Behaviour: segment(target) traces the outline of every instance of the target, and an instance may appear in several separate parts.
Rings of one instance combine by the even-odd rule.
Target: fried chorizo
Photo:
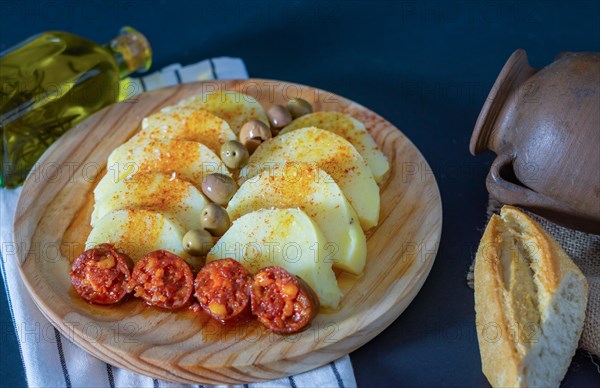
[[[158,250],[147,254],[140,259],[135,265],[133,270],[129,287],[136,297],[141,297],[147,303],[154,306],[166,309],[174,309],[182,307],[188,303],[191,297],[193,290],[193,274],[188,264],[180,257],[167,251],[162,250]]]
[[[257,316],[258,320],[269,329],[278,333],[294,333],[303,329],[317,313],[319,308],[319,300],[313,290],[301,278],[297,277],[280,267],[272,266],[262,269],[254,275],[251,288],[251,305],[252,313]]]
[[[250,305],[250,285],[251,275],[240,263],[230,258],[213,261],[204,266],[197,275],[195,283],[195,295],[202,308],[210,315],[216,319],[223,322],[241,316],[243,312],[247,311]]]
[[[117,303],[123,299],[128,291],[128,286],[131,276],[131,269],[133,265],[129,256],[115,248],[113,244],[102,244],[97,247],[87,250],[77,257],[73,263],[70,272],[71,282],[76,292],[89,302],[100,304],[110,304]]]

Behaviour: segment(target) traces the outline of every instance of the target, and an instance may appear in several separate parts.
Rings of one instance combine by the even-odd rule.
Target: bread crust
[[[578,306],[576,339],[581,333],[587,301],[587,283],[584,276],[562,248],[551,236],[529,217],[514,207],[504,205],[500,215],[492,215],[481,240],[477,253],[474,273],[476,322],[483,372],[492,386],[519,387],[528,385],[527,376],[528,360],[536,355],[530,352],[543,335],[544,324],[551,314],[555,314],[550,307],[562,283],[567,277],[582,282],[585,291]],[[556,373],[562,379],[571,359],[571,354]],[[576,340],[571,346],[573,354],[577,344]]]

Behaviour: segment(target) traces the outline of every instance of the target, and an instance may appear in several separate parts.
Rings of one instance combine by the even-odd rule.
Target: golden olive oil
[[[143,35],[131,28],[126,27],[121,30],[121,34],[103,47],[92,41],[66,32],[44,32],[0,54],[0,127],[2,134],[0,168],[1,166],[0,186],[13,187],[21,184],[38,159],[49,146],[67,130],[93,113],[119,100],[119,80],[136,70],[147,70],[151,62],[151,52],[149,44]]]

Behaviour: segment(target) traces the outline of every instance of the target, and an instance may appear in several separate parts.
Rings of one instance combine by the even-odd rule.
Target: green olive
[[[291,114],[294,119],[295,119],[304,115],[312,113],[313,109],[311,104],[307,101],[301,98],[294,98],[287,101],[287,108]]]
[[[292,116],[290,112],[289,112],[287,108],[281,105],[272,105],[267,112],[267,115],[271,124],[271,126],[277,129],[282,128],[289,124],[292,120]]]
[[[272,137],[271,130],[266,124],[259,120],[250,120],[243,125],[240,130],[239,137],[241,143],[245,145],[248,150],[250,154],[262,143]]]
[[[213,237],[207,230],[201,229],[192,229],[185,234],[183,238],[183,247],[186,252],[193,256],[205,256],[210,250],[214,246],[214,242]]]
[[[202,209],[201,214],[201,224],[203,228],[209,231],[212,235],[217,236],[222,236],[229,228],[231,224],[229,216],[227,212],[223,207],[213,203],[209,203]]]
[[[220,151],[220,155],[222,160],[226,166],[232,169],[237,169],[243,167],[247,162],[249,157],[249,153],[242,143],[234,140],[230,140],[223,144]]]
[[[219,173],[213,173],[205,176],[202,182],[202,191],[209,199],[215,203],[223,206],[227,204],[236,192],[237,186],[234,180],[229,176]]]

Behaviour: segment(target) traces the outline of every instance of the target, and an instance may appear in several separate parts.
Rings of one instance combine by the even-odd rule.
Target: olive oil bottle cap
[[[111,40],[107,46],[114,53],[120,72],[120,77],[123,78],[136,71],[141,72],[145,72],[150,68],[152,60],[152,49],[146,37],[138,31],[131,27],[127,26],[121,29],[119,35],[115,38]]]

